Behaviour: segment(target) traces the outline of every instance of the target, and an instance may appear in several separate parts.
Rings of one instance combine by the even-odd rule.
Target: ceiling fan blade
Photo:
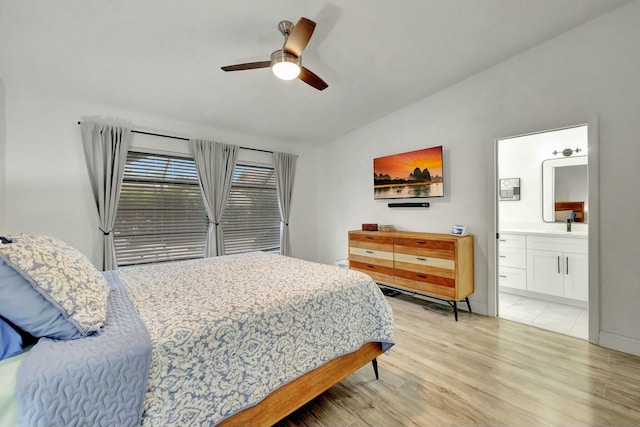
[[[301,17],[299,21],[295,24],[291,33],[288,37],[282,49],[287,53],[288,53],[297,57],[301,56],[302,52],[307,45],[314,31],[316,24],[314,21]]]
[[[327,88],[328,84],[318,76],[307,68],[303,66],[299,75],[298,78],[313,87],[321,91]]]
[[[239,64],[220,67],[224,71],[235,71],[255,69],[262,68],[267,68],[271,66],[271,61],[261,61],[259,62],[255,62]]]

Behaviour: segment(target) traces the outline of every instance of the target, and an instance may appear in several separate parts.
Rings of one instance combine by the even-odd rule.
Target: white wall
[[[315,177],[307,172],[314,167],[310,149],[301,144],[286,144],[254,136],[240,134],[198,124],[177,121],[90,103],[31,93],[28,89],[7,83],[6,98],[7,129],[6,160],[6,219],[1,233],[36,233],[52,235],[66,241],[87,255],[95,262],[98,252],[97,215],[91,192],[84,158],[78,121],[94,117],[100,117],[120,122],[129,122],[134,128],[182,136],[209,139],[249,147],[299,154],[290,225],[293,255],[305,259],[315,259],[314,233],[315,217],[315,198],[308,188],[315,188]],[[172,149],[170,140],[166,140],[166,149]],[[143,138],[139,136],[137,143],[141,143]]]
[[[317,150],[318,192],[318,258],[326,263],[347,255],[347,230],[358,228],[364,222],[390,223],[406,230],[448,232],[453,223],[467,224],[475,237],[475,292],[470,298],[475,311],[488,312],[488,280],[494,280],[495,252],[494,220],[493,216],[495,185],[493,174],[495,139],[540,130],[577,124],[576,119],[598,115],[600,186],[600,269],[601,275],[600,344],[640,354],[640,312],[637,308],[640,297],[640,256],[639,233],[634,226],[640,217],[640,200],[636,183],[640,181],[640,121],[637,117],[640,107],[640,58],[638,47],[640,36],[640,1],[636,1],[558,37],[456,85],[321,147]],[[384,203],[374,201],[371,187],[372,157],[443,144],[445,151],[445,175],[447,196],[443,199],[431,199],[430,209],[391,210]]]
[[[4,82],[0,78],[0,230],[4,229],[5,211],[5,187],[6,175],[5,171],[6,163],[6,113],[5,90]]]

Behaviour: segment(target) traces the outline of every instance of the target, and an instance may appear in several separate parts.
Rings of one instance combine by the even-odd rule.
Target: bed
[[[253,253],[130,268],[104,273],[86,272],[88,261],[63,242],[42,236],[15,236],[15,243],[0,246],[0,259],[42,295],[47,294],[34,284],[52,272],[40,265],[35,274],[28,269],[52,259],[54,266],[63,263],[80,278],[79,289],[90,283],[90,297],[79,298],[83,305],[100,309],[104,301],[104,316],[93,317],[59,296],[44,296],[58,303],[57,311],[77,329],[75,337],[43,336],[18,363],[15,393],[18,424],[101,425],[271,425],[391,348],[393,344],[393,323],[391,309],[374,282],[364,274],[340,268],[267,253]],[[0,315],[6,318],[4,304],[0,299]],[[17,246],[27,253],[15,256]],[[33,256],[43,250],[47,256]],[[7,295],[6,289],[0,288],[0,294]]]

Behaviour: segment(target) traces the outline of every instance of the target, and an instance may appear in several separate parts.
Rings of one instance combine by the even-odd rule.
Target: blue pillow
[[[0,361],[20,353],[22,350],[22,339],[20,334],[11,327],[5,320],[0,317]]]
[[[29,285],[63,316],[64,320],[81,333],[67,338],[54,336],[54,338],[68,339],[98,334],[106,319],[106,308],[110,289],[104,277],[84,255],[69,245],[55,238],[47,236],[23,234],[13,237],[13,243],[0,245],[0,257],[21,276],[28,281]],[[19,323],[13,322],[16,326],[23,328]],[[51,333],[44,335],[37,335],[52,337]],[[24,329],[32,335],[36,334]]]
[[[62,340],[79,338],[83,336],[74,325],[67,321],[61,312],[34,289],[28,281],[17,272],[0,256],[0,314],[21,329],[36,337],[48,337]]]

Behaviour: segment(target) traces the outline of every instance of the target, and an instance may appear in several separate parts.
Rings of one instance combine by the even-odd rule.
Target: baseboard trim
[[[640,340],[615,334],[607,332],[600,331],[599,338],[599,344],[600,346],[620,351],[638,356],[640,356]]]

